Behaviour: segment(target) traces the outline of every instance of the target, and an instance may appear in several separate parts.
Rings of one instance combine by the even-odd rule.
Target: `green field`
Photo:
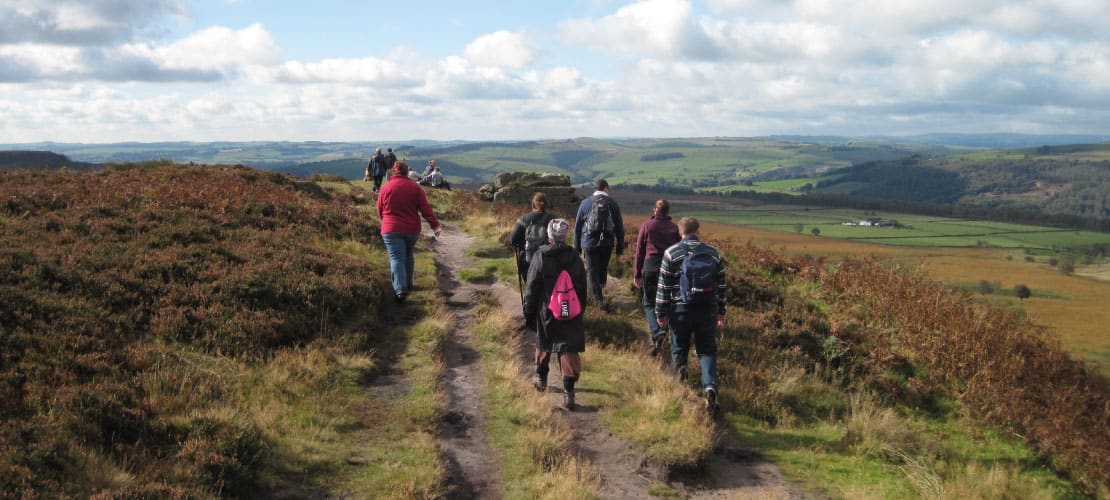
[[[820,231],[819,236],[887,245],[951,247],[989,247],[1026,249],[1032,252],[1060,251],[1100,244],[1110,244],[1110,234],[1086,231],[1078,231],[985,221],[977,221],[885,212],[867,212],[849,209],[793,206],[759,206],[759,207],[709,211],[696,211],[690,214],[705,220],[766,229],[811,234],[814,227]],[[870,216],[888,220],[896,220],[905,227],[869,227],[844,225],[845,222],[862,220]]]

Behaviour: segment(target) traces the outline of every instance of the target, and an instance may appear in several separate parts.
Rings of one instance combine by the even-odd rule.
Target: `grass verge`
[[[482,357],[482,371],[485,384],[482,400],[486,418],[486,434],[502,458],[504,498],[600,498],[600,481],[588,462],[574,456],[566,448],[572,433],[565,422],[556,415],[548,400],[532,388],[524,377],[525,369],[520,354],[520,339],[511,326],[508,314],[492,305],[488,297],[480,303],[475,317],[482,319],[473,327]]]

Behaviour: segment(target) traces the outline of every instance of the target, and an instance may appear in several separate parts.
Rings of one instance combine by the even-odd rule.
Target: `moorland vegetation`
[[[365,250],[381,247],[361,186],[335,190],[289,176],[239,167],[198,167],[168,164],[114,166],[97,172],[11,171],[0,174],[0,394],[6,403],[0,410],[0,491],[6,496],[34,495],[46,491],[65,496],[247,496],[294,490],[281,480],[310,484],[364,458],[338,458],[344,465],[312,460],[312,447],[292,448],[282,435],[301,433],[326,444],[339,432],[320,429],[359,427],[335,415],[363,407],[347,393],[382,360],[367,353],[382,348],[377,307],[389,282],[383,256]],[[721,396],[726,412],[716,423],[782,463],[794,479],[837,496],[875,490],[895,496],[1108,495],[1110,447],[1110,384],[1105,377],[1070,356],[1022,315],[971,300],[968,294],[932,282],[916,271],[883,261],[784,256],[770,249],[707,235],[729,261],[730,314],[720,336]],[[643,336],[627,326],[640,320],[636,307],[612,317],[590,319],[595,336],[618,348],[633,348]],[[386,419],[428,441],[437,406],[421,402],[419,417]],[[469,193],[436,194],[455,214],[479,212],[482,206]],[[435,380],[435,345],[427,352],[404,352],[397,363],[423,366]],[[511,211],[493,210],[477,230],[511,227]],[[876,470],[879,477],[828,479],[837,466],[851,471]],[[432,496],[441,477],[433,464],[426,489],[402,490]],[[507,268],[504,253],[490,252],[492,270]],[[390,461],[395,468],[416,454],[408,449]],[[612,268],[618,276],[628,273],[630,255]],[[873,481],[897,483],[876,490]]]

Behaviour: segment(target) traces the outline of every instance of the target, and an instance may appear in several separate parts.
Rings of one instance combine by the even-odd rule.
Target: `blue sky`
[[[120,141],[506,139],[604,137],[758,136],[771,134],[898,135],[935,132],[1106,133],[1110,128],[1110,31],[1102,25],[1110,15],[1110,2],[1099,0],[622,0],[409,2],[234,0],[4,0],[0,5],[0,143]]]

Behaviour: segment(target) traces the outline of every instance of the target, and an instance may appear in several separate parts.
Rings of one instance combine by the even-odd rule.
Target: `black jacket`
[[[376,153],[371,159],[368,165],[368,171],[370,176],[377,177],[384,177],[387,173],[388,168],[386,164],[385,156],[380,153]]]
[[[519,217],[509,235],[509,245],[517,251],[518,256],[525,250],[526,236],[526,230],[528,226],[534,223],[538,223],[546,227],[549,222],[555,218],[554,214],[544,211],[532,211]]]
[[[525,288],[524,306],[525,318],[528,325],[534,325],[538,335],[537,347],[543,352],[585,352],[585,329],[584,320],[587,293],[586,272],[580,256],[569,246],[564,243],[557,243],[541,246],[533,257],[528,273]],[[568,271],[582,307],[582,314],[570,320],[556,320],[548,308],[549,301],[557,279],[563,268]]]

